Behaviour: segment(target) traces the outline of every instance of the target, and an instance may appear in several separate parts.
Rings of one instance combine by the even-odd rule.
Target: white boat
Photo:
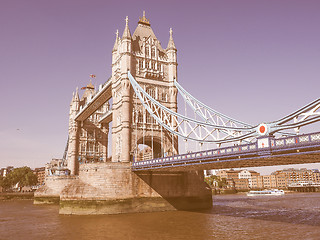
[[[284,191],[283,190],[273,189],[272,190],[268,190],[254,191],[249,191],[247,194],[247,196],[277,196],[284,195]]]

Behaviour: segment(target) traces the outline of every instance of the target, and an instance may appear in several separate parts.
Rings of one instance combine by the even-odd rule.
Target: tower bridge
[[[132,35],[130,31],[127,16],[122,38],[117,31],[112,53],[112,73],[110,78],[96,90],[90,81],[80,99],[78,88],[73,96],[70,106],[68,140],[66,156],[56,174],[47,176],[45,185],[35,193],[35,203],[60,201],[60,214],[104,214],[157,211],[180,209],[207,208],[212,206],[211,192],[203,180],[203,169],[261,166],[313,162],[320,162],[320,133],[301,134],[300,129],[304,126],[320,121],[320,98],[277,121],[252,125],[227,116],[209,107],[195,98],[178,83],[177,70],[177,49],[174,42],[172,28],[169,32],[169,39],[167,47],[163,48],[152,30],[151,25],[144,13]],[[178,93],[185,102],[184,109],[178,113],[177,100]],[[70,175],[61,175],[61,169],[67,169]],[[201,150],[206,145],[208,150]]]

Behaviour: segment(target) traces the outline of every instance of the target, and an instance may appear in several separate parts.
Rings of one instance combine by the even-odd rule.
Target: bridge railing
[[[268,136],[270,143],[269,147],[259,147],[258,142],[248,144],[231,146],[222,148],[218,148],[204,151],[195,152],[159,158],[135,162],[132,163],[132,171],[146,169],[168,167],[177,165],[181,166],[181,163],[188,164],[196,163],[199,164],[208,162],[225,160],[239,158],[239,159],[244,158],[259,156],[259,152],[268,152],[269,154],[286,151],[292,151],[292,149],[298,151],[309,146],[320,145],[320,132],[315,132],[317,133],[303,134],[294,136],[279,138],[276,139],[272,137]]]

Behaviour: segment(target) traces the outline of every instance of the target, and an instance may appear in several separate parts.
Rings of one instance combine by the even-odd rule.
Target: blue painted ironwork
[[[213,118],[217,117],[225,124],[229,124],[234,126],[238,126],[236,124],[240,125],[240,126],[248,128],[254,127],[250,124],[234,119],[223,114],[211,108],[194,97],[188,92],[176,81],[174,81],[174,83],[179,92],[183,98],[194,111],[197,115],[201,117],[205,122],[209,122],[215,124],[217,124],[217,120]]]
[[[277,121],[268,123],[264,123],[254,126],[236,120],[226,116],[210,108],[196,99],[184,89],[175,81],[175,85],[184,98],[192,108],[196,114],[203,118],[201,121],[184,116],[165,107],[153,98],[140,86],[128,71],[128,76],[132,86],[136,94],[140,100],[143,106],[157,122],[159,124],[171,133],[186,139],[197,141],[201,143],[214,143],[219,144],[231,142],[235,142],[256,139],[262,136],[272,135],[281,131],[286,130],[294,129],[298,135],[300,127],[311,124],[320,120],[320,99],[314,101],[291,114]],[[293,134],[286,133],[287,136]],[[225,134],[221,137],[219,134]],[[218,123],[221,119],[222,123]]]
[[[313,133],[280,138],[265,137],[268,141],[270,145],[265,147],[259,146],[259,142],[235,146],[220,148],[204,151],[184,154],[173,156],[142,161],[132,163],[132,171],[142,171],[163,168],[163,169],[189,165],[198,165],[215,162],[242,161],[248,159],[256,159],[268,157],[283,156],[289,156],[310,153],[320,152],[320,132]]]
[[[201,142],[217,143],[218,144],[228,142],[233,142],[249,138],[256,135],[254,127],[249,128],[246,126],[233,126],[213,124],[209,122],[205,122],[193,119],[185,116],[181,114],[175,112],[169,109],[162,105],[148,94],[136,81],[128,71],[128,76],[132,86],[136,94],[140,100],[143,106],[157,122],[161,126],[171,133],[184,138],[185,139],[193,140]],[[214,135],[219,132],[227,132],[242,133],[240,134],[229,134],[221,138],[218,135],[220,134]]]

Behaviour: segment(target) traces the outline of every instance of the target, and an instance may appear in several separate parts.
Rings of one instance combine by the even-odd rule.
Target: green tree
[[[212,176],[208,176],[210,177],[205,177],[205,181],[212,189],[213,185],[213,180]]]
[[[218,183],[219,188],[222,188],[227,186],[227,183],[226,178],[222,178],[220,179],[219,177],[220,181]]]
[[[11,188],[12,184],[11,180],[10,178],[1,176],[0,181],[0,186],[4,188],[4,189],[8,189]]]
[[[227,186],[227,182],[225,178],[220,178],[220,177],[215,175],[211,175],[211,176],[205,178],[205,182],[212,188],[216,187],[216,186],[220,188],[226,187]]]
[[[7,183],[5,183],[11,187],[17,184],[17,182],[19,187],[28,186],[32,186],[38,183],[37,177],[32,171],[30,168],[25,166],[26,167],[16,168],[14,169],[10,172],[9,173],[6,178]]]

